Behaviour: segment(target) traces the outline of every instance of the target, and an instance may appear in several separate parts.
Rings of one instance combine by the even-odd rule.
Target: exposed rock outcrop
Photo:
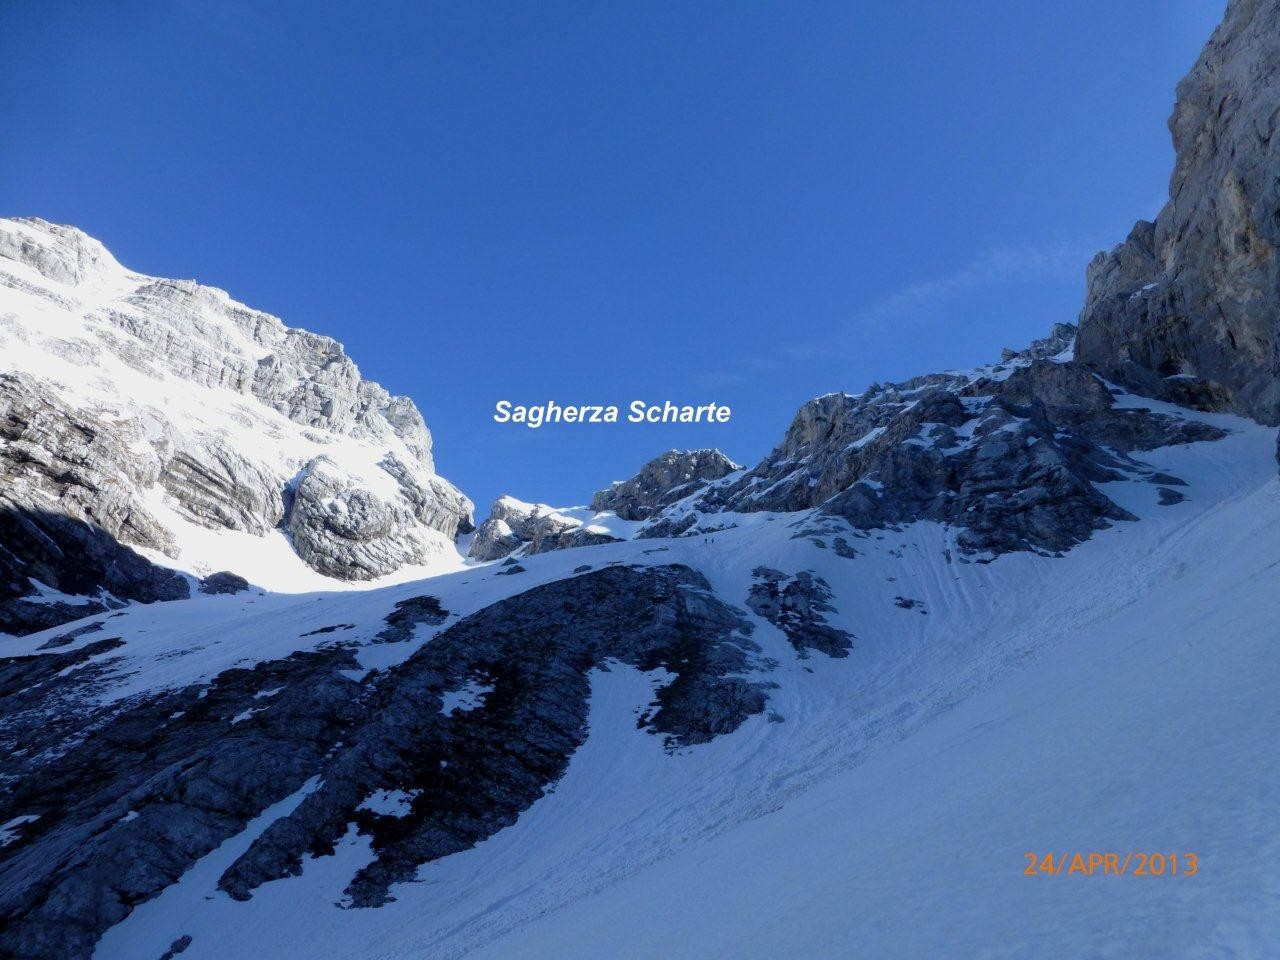
[[[48,385],[25,373],[0,373],[0,480],[5,498],[15,507],[59,513],[96,524],[109,535],[124,542],[169,553],[174,551],[172,535],[143,505],[143,490],[157,481],[162,471],[159,457],[150,453],[138,454],[143,432],[134,424],[78,410],[61,399]]]
[[[595,494],[591,506],[596,511],[612,511],[625,520],[645,520],[672,504],[696,492],[700,487],[742,468],[718,450],[704,449],[689,451],[671,450],[644,464],[633,479],[613,483],[610,487]]]
[[[160,470],[159,481],[179,514],[200,526],[215,529],[219,527],[261,535],[278,526],[284,517],[285,489],[272,471],[211,437],[187,439],[164,460]]]
[[[204,578],[201,582],[199,589],[201,593],[208,595],[231,595],[248,590],[250,585],[246,579],[228,571],[221,571]]]
[[[297,480],[288,512],[287,527],[296,552],[309,565],[324,574],[346,580],[365,580],[388,574],[406,565],[425,563],[439,548],[438,541],[423,534],[429,527],[419,519],[422,511],[435,512],[439,505],[422,487],[402,482],[399,487],[400,497],[383,497],[346,473],[326,457],[318,457],[306,466]],[[449,489],[439,491],[444,496],[454,495],[460,502],[462,497]],[[404,481],[412,481],[406,471]]]
[[[694,494],[708,484],[741,469],[718,450],[677,451],[672,450],[646,463],[632,480],[615,482],[610,487],[595,494],[590,508],[554,508],[544,504],[529,504],[506,496],[498,498],[491,507],[490,515],[479,527],[469,549],[469,556],[481,560],[499,559],[520,551],[525,556],[553,550],[612,542],[618,539],[606,525],[609,519],[599,514],[612,514],[623,520],[635,522],[658,516],[666,507]]]
[[[756,581],[750,589],[747,604],[753,611],[783,631],[792,645],[803,658],[809,650],[817,650],[833,657],[846,657],[854,640],[852,635],[827,623],[825,616],[835,610],[829,602],[832,596],[829,584],[811,571],[801,571],[792,576],[767,567],[760,567],[752,572]]]
[[[499,559],[521,550],[528,555],[559,549],[611,542],[617,539],[602,528],[582,518],[543,504],[529,504],[504,495],[494,501],[488,518],[480,524],[469,548],[469,557],[483,561]]]
[[[1002,363],[1008,363],[1017,360],[1066,360],[1072,358],[1079,327],[1070,323],[1055,323],[1048,337],[1034,340],[1027,348],[1019,350],[1005,348],[1002,352]]]
[[[328,851],[352,824],[371,839],[373,859],[352,876],[346,892],[354,906],[377,906],[391,897],[391,884],[412,880],[421,865],[471,846],[510,824],[561,776],[586,735],[591,670],[620,662],[662,674],[640,726],[676,747],[700,744],[731,731],[765,708],[770,683],[752,672],[765,666],[743,617],[714,597],[706,580],[686,567],[608,568],[513,596],[446,628],[401,663],[359,682],[354,650],[341,642],[255,667],[225,671],[212,683],[104,706],[78,693],[93,682],[92,657],[108,654],[122,639],[104,638],[69,652],[0,660],[0,775],[11,788],[0,796],[0,823],[19,818],[16,841],[0,849],[0,955],[23,957],[88,958],[99,935],[270,806],[296,795],[295,807],[266,829],[221,878],[220,886],[236,898],[249,898],[261,882],[297,873],[305,855]],[[378,642],[402,643],[418,623],[439,624],[446,615],[433,597],[418,597],[398,604]],[[405,808],[393,816],[367,806],[367,797],[387,791],[405,797]]]
[[[1089,267],[1087,299],[1081,316],[1077,358],[1112,379],[1144,394],[1207,409],[1237,412],[1269,424],[1280,423],[1280,182],[1280,28],[1280,3],[1275,0],[1230,0],[1224,17],[1189,74],[1178,85],[1176,106],[1169,124],[1176,153],[1169,200],[1154,222],[1140,221],[1123,244],[1096,257]]]
[[[0,633],[20,635],[45,629],[122,606],[127,601],[149,602],[184,599],[192,593],[188,577],[156,565],[122,544],[97,524],[60,513],[31,509],[0,494]]]
[[[876,385],[859,396],[833,394],[813,400],[800,409],[781,445],[751,471],[712,488],[694,502],[682,521],[690,530],[695,512],[704,524],[715,511],[791,511],[819,507],[863,530],[919,520],[935,520],[961,529],[957,545],[969,553],[999,553],[1022,549],[1052,554],[1066,550],[1112,522],[1133,518],[1095,487],[1096,482],[1154,475],[1154,471],[1128,454],[1165,445],[1221,438],[1221,430],[1201,423],[1151,411],[1117,406],[1111,392],[1092,372],[1075,363],[1038,359],[1022,360],[969,374],[938,374],[890,386]],[[661,522],[679,534],[679,521],[669,517]]]

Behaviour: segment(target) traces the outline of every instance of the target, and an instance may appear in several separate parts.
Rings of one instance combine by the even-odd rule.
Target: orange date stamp
[[[1074,851],[1037,853],[1028,851],[1024,854],[1027,864],[1022,874],[1029,877],[1050,876],[1109,876],[1156,877],[1175,876],[1192,877],[1198,874],[1200,867],[1200,857],[1194,852],[1149,852],[1135,851],[1124,853],[1105,851]]]

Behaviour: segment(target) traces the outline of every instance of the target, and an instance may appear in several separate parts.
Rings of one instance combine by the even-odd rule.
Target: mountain
[[[135,601],[147,602],[188,596],[202,576],[230,567],[261,587],[321,587],[454,563],[453,537],[471,529],[471,502],[434,472],[430,433],[414,404],[363,378],[340,344],[244,306],[218,289],[131,273],[85,233],[37,220],[0,220],[0,525],[7,552],[0,555],[0,630],[20,634]]]
[[[1280,938],[1274,879],[1280,799],[1280,660],[1273,649],[1280,612],[1280,484],[1272,402],[1280,375],[1260,344],[1276,344],[1272,181],[1265,176],[1279,108],[1280,2],[1235,1],[1177,96],[1174,193],[1147,246],[1133,238],[1094,262],[1081,321],[985,366],[818,397],[801,407],[775,450],[747,469],[715,451],[667,452],[578,508],[501,499],[470,537],[468,501],[433,474],[422,418],[360,378],[338,345],[247,310],[214,290],[130,275],[83,233],[34,221],[7,221],[4,330],[10,404],[0,456],[12,518],[0,532],[12,636],[0,638],[0,956],[36,960],[638,957],[1268,957]]]
[[[718,480],[742,468],[718,450],[669,451],[643,465],[636,476],[626,481],[614,482],[609,488],[595,493],[591,506],[596,511],[611,511],[624,520],[636,521],[650,518],[709,482]]]
[[[544,504],[530,504],[505,495],[493,501],[488,518],[480,524],[468,548],[468,557],[482,561],[498,559],[520,553],[528,555],[552,550],[603,543],[649,534],[652,529],[640,522],[664,514],[676,503],[702,491],[708,483],[743,469],[718,450],[671,451],[644,464],[633,479],[617,481],[594,495],[590,507],[557,508]]]
[[[1109,378],[1150,395],[1209,409],[1233,411],[1271,425],[1280,424],[1280,264],[1276,251],[1280,241],[1280,139],[1275,138],[1280,100],[1280,47],[1276,42],[1277,16],[1273,0],[1234,0],[1190,73],[1178,85],[1176,106],[1169,122],[1177,157],[1167,203],[1154,222],[1139,221],[1125,243],[1089,264],[1087,300],[1081,317],[1080,360]]]

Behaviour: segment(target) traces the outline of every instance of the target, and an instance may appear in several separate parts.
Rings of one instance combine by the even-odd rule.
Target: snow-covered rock
[[[509,496],[502,496],[494,501],[488,518],[479,525],[469,548],[469,556],[480,561],[499,559],[520,551],[530,555],[553,550],[611,542],[625,537],[636,525],[618,522],[616,515],[606,511],[598,512],[581,508],[556,508],[543,504],[526,503]]]
[[[100,243],[76,229],[32,219],[0,220],[0,472],[9,524],[34,531],[35,539],[66,549],[58,516],[88,524],[129,551],[143,554],[129,564],[143,571],[152,561],[197,575],[230,566],[201,531],[267,538],[288,530],[303,562],[328,577],[366,580],[450,554],[454,536],[470,529],[471,502],[434,472],[429,431],[413,403],[363,379],[339,343],[246,307],[213,287],[140,275],[121,266]],[[146,573],[87,586],[43,559],[7,556],[10,577],[3,603],[37,594],[32,578],[65,593],[104,587],[113,601],[154,598],[144,584],[127,583]],[[10,610],[0,628],[14,633],[36,624],[25,612]],[[250,553],[243,538],[225,553]]]
[[[635,477],[625,481],[616,481],[610,487],[595,494],[591,506],[598,511],[612,511],[624,520],[645,520],[671,504],[692,494],[707,483],[721,478],[742,468],[717,449],[704,449],[689,451],[671,450],[644,464]]]
[[[753,469],[709,484],[704,492],[653,518],[641,536],[696,535],[715,523],[715,514],[818,509],[865,530],[925,519],[959,528],[958,546],[966,553],[991,555],[1020,549],[1052,553],[1067,550],[1113,522],[1132,519],[1130,513],[1109,498],[1100,485],[1131,476],[1159,484],[1181,482],[1154,469],[1139,454],[1164,446],[1222,437],[1221,430],[1191,418],[1124,402],[1093,372],[1069,359],[1066,347],[1050,360],[1035,348],[1004,363],[967,372],[930,375],[899,384],[875,385],[857,396],[839,393],[818,398],[801,407],[781,444]]]
[[[866,531],[817,510],[733,514],[736,526],[701,537],[634,539],[525,556],[518,578],[486,565],[396,586],[307,597],[254,591],[127,608],[3,643],[0,656],[0,820],[12,838],[0,851],[0,953],[107,959],[159,956],[179,940],[193,959],[485,956],[605,956],[604,936],[626,928],[639,956],[669,956],[671,944],[693,938],[699,956],[831,955],[891,955],[901,939],[915,956],[943,955],[957,936],[974,955],[986,936],[1051,938],[1074,956],[1114,947],[1137,957],[1170,925],[1207,946],[1263,944],[1274,925],[1257,848],[1272,831],[1280,789],[1267,747],[1279,733],[1276,658],[1267,654],[1280,596],[1272,550],[1280,525],[1271,431],[1227,415],[1190,414],[1225,436],[1148,451],[1153,469],[1185,478],[1187,499],[1171,505],[1140,475],[1105,483],[1106,494],[1137,519],[1099,532],[1061,558],[1013,551],[986,563],[964,562],[955,529],[928,520]],[[1072,835],[1056,844],[1170,845],[1239,864],[1195,877],[1196,920],[1156,882],[1073,880],[1075,894],[1022,877],[1022,849],[1066,823]],[[995,870],[980,862],[965,878],[966,899],[920,878],[992,849],[1006,851]],[[877,918],[829,906],[863,888],[877,892]],[[714,923],[675,893],[686,881],[726,913]],[[838,553],[818,527],[841,532],[857,549]],[[634,903],[657,901],[664,909],[633,923]],[[1238,911],[1242,921],[1225,929],[1202,919]],[[814,924],[843,949],[821,950]],[[773,876],[787,877],[782,905]]]
[[[0,381],[0,453],[13,506],[0,514],[0,584],[30,608],[73,606],[79,576],[113,594],[82,603],[83,620],[0,641],[0,954],[45,959],[311,960],[616,956],[809,957],[1041,956],[1266,957],[1280,939],[1273,892],[1280,804],[1280,663],[1273,638],[1280,615],[1280,507],[1274,430],[1238,416],[1193,410],[1125,391],[1076,359],[1068,327],[992,366],[818,398],[801,408],[779,447],[751,470],[681,481],[683,469],[655,470],[601,510],[498,501],[471,546],[480,560],[519,552],[522,562],[478,563],[409,583],[303,596],[255,589],[222,572],[185,602],[108,607],[192,585],[119,544],[132,541],[154,559],[193,548],[193,529],[251,538],[283,522],[309,563],[354,577],[418,559],[458,516],[409,409],[390,400],[366,417],[349,405],[372,392],[349,378],[331,347],[302,336],[262,374],[235,364],[249,313],[195,287],[181,321],[222,348],[166,347],[182,376],[120,331],[166,315],[159,305],[117,324],[132,289],[98,247],[40,224],[19,224],[6,248],[23,262],[5,281],[28,313],[4,329],[22,370]],[[1234,0],[1209,55],[1251,22],[1274,23],[1275,1]],[[1026,875],[1026,853],[1082,856],[1064,876]],[[1257,364],[1232,403],[1267,396],[1276,372]],[[91,309],[79,300],[106,276],[119,280]],[[1078,875],[1103,850],[1116,856],[1113,871]],[[1210,126],[1245,106],[1229,98],[1202,118]],[[1196,82],[1249,74],[1234,60]],[[275,500],[254,471],[286,479]],[[293,460],[261,459],[263,437]]]

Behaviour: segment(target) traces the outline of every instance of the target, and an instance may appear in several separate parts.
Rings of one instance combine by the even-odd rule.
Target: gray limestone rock
[[[209,595],[229,595],[243,592],[249,589],[249,582],[242,577],[228,571],[220,571],[202,579],[199,589],[201,593]]]
[[[832,594],[826,581],[810,571],[801,571],[792,576],[767,567],[759,567],[753,571],[754,582],[747,599],[747,605],[756,613],[784,632],[792,646],[804,657],[809,650],[817,650],[833,657],[846,657],[852,648],[854,637],[846,631],[830,626],[826,621],[826,614],[835,611],[830,602]]]
[[[96,241],[75,229],[32,219],[0,220],[0,289],[19,310],[0,313],[0,350],[23,348],[66,364],[48,369],[34,360],[29,372],[0,374],[0,482],[8,509],[58,515],[92,524],[127,550],[138,546],[176,557],[183,548],[155,505],[161,500],[182,519],[203,527],[265,535],[285,526],[305,562],[334,577],[367,579],[422,560],[440,548],[436,530],[448,539],[471,530],[471,502],[434,472],[429,431],[414,404],[364,379],[338,343],[237,303],[224,292],[192,282],[147,277],[127,271]],[[34,629],[102,605],[97,584],[88,584],[87,593],[34,610],[29,603],[0,614],[9,630]],[[386,486],[336,467],[337,455],[323,472],[316,465],[327,458],[305,452],[333,445],[350,454],[353,442],[392,479]],[[47,334],[40,318],[45,309],[61,310],[69,333]],[[31,563],[14,542],[0,541],[11,571]],[[191,404],[185,397],[148,392],[175,381],[190,388]],[[22,582],[0,604],[39,591],[38,585]],[[203,571],[200,556],[182,556],[188,567]],[[138,599],[147,590],[129,590],[127,599]]]
[[[596,511],[612,511],[625,520],[646,520],[662,509],[694,493],[703,486],[742,468],[718,450],[703,449],[690,451],[671,450],[644,464],[634,478],[613,483],[610,487],[595,494],[591,506]]]
[[[180,877],[196,860],[242,829],[260,811],[296,791],[318,771],[345,728],[361,711],[359,687],[342,672],[357,666],[349,650],[333,648],[222,674],[212,683],[103,707],[79,692],[91,686],[102,656],[125,641],[113,637],[62,654],[0,659],[0,773],[8,787],[0,796],[1,823],[16,815],[34,816],[18,841],[0,849],[0,956],[68,960],[89,957],[101,932]],[[98,658],[67,677],[66,667]],[[279,691],[264,700],[256,695],[263,690]]]
[[[793,511],[819,507],[863,530],[919,520],[933,520],[960,528],[959,546],[970,554],[993,554],[1022,549],[1054,554],[1068,549],[1112,522],[1133,518],[1099,491],[1094,484],[1152,471],[1129,454],[1165,445],[1217,439],[1224,435],[1218,428],[1149,410],[1118,407],[1110,391],[1092,372],[1077,363],[1026,359],[975,377],[941,373],[895,385],[875,385],[859,397],[835,393],[812,401],[800,409],[781,445],[752,470],[713,487],[692,503],[704,522],[714,511]]]
[[[1280,423],[1280,202],[1280,47],[1280,3],[1275,0],[1230,0],[1223,19],[1190,72],[1178,85],[1176,105],[1169,124],[1176,153],[1169,200],[1154,222],[1140,221],[1122,245],[1095,258],[1088,268],[1088,292],[1081,316],[1077,358],[1111,379],[1144,394],[1207,409],[1233,411],[1270,424]]]
[[[1064,358],[1072,351],[1078,334],[1077,325],[1068,323],[1055,323],[1048,337],[1035,340],[1026,348],[1019,350],[1005,348],[1002,352],[1002,360],[1005,364],[1018,359],[1029,361],[1034,360]]]
[[[296,482],[285,522],[294,548],[300,558],[321,573],[347,580],[366,580],[385,575],[405,565],[424,563],[439,552],[439,544],[427,537],[410,509],[387,499],[355,481],[326,457],[317,457],[306,466]]]
[[[160,458],[137,453],[140,433],[133,424],[118,424],[77,410],[62,401],[46,384],[26,374],[0,373],[0,489],[8,502],[22,508],[55,512],[94,523],[120,541],[165,552],[173,552],[172,536],[140,503],[142,489],[159,479]]]
[[[489,517],[480,524],[469,548],[469,557],[484,561],[499,559],[520,551],[528,555],[554,550],[612,542],[617,538],[591,528],[576,518],[563,514],[544,504],[527,504],[510,497],[499,497],[492,505]]]
[[[284,479],[212,437],[189,438],[167,457],[160,472],[159,481],[171,498],[177,511],[187,519],[204,527],[247,531],[260,536],[279,525],[284,515]]]
[[[188,577],[155,564],[119,542],[96,523],[45,510],[31,509],[0,495],[0,633],[19,635],[38,631],[123,606],[126,601],[151,602],[189,598],[191,587]]]
[[[394,611],[385,618],[385,626],[375,637],[373,643],[393,643],[404,642],[412,639],[415,631],[421,626],[438,626],[448,618],[449,614],[441,605],[438,598],[428,595],[424,595],[397,602]]]
[[[438,633],[401,662],[358,681],[349,676],[358,665],[350,643],[336,642],[280,660],[226,671],[209,683],[104,705],[83,693],[121,638],[107,638],[64,652],[0,660],[0,779],[11,788],[0,794],[0,822],[26,817],[16,841],[0,849],[0,956],[88,958],[100,933],[178,879],[190,865],[313,778],[314,787],[290,813],[273,823],[223,875],[219,886],[236,898],[247,898],[266,880],[296,874],[305,856],[329,853],[351,824],[370,839],[374,858],[350,878],[347,893],[354,907],[375,907],[391,898],[391,885],[413,879],[422,865],[471,846],[510,824],[564,774],[570,758],[586,737],[591,670],[614,662],[671,674],[638,724],[675,748],[705,743],[764,711],[770,684],[756,672],[765,667],[742,616],[716,598],[702,576],[683,566],[646,568],[614,567],[534,588],[475,613]],[[388,615],[382,643],[403,643],[418,623],[439,624],[446,615],[433,597],[404,600]],[[384,815],[363,805],[371,793],[399,790],[412,801],[403,816]],[[445,696],[471,685],[487,690],[470,708],[445,711]]]

